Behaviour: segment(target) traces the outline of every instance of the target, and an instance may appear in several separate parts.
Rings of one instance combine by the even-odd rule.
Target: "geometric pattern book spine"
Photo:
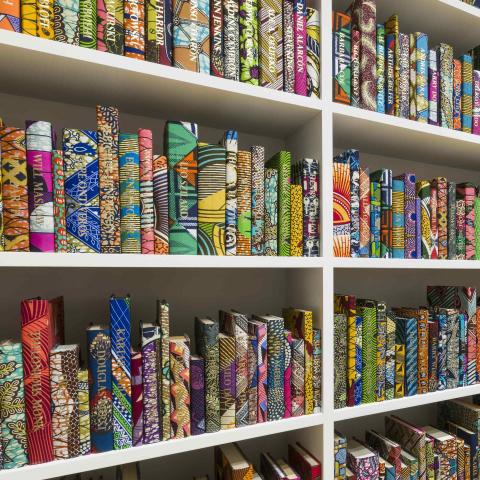
[[[259,85],[259,43],[258,20],[258,9],[257,0],[240,0],[239,5],[239,31],[240,53],[240,81],[254,85]]]
[[[307,92],[307,30],[306,32],[307,22],[306,18],[307,14],[306,8],[307,8],[305,0],[294,0],[294,37],[295,81],[295,94],[306,96]]]
[[[153,155],[153,194],[155,219],[154,224],[154,238],[155,254],[160,254],[164,255],[169,253],[168,211],[168,163],[166,156],[158,155]]]
[[[307,8],[307,16],[306,29],[307,35],[306,39],[307,47],[307,96],[320,97],[320,15],[318,10],[308,7]]]

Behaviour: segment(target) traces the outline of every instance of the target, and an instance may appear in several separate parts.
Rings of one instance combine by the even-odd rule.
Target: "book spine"
[[[447,189],[447,196],[448,216],[447,223],[448,245],[448,259],[456,259],[456,184],[453,182],[448,182]]]
[[[295,94],[306,96],[307,92],[307,54],[306,39],[307,35],[306,28],[306,4],[305,0],[294,0],[294,49],[295,71]]]
[[[87,368],[78,371],[77,381],[78,395],[79,430],[80,454],[83,455],[91,454],[91,443],[90,420],[89,391],[88,372]]]
[[[224,15],[222,3],[222,0],[212,0],[210,3],[210,41],[211,45],[210,64],[210,74],[219,77],[224,77],[224,53],[225,49],[224,44]]]
[[[236,255],[236,238],[237,212],[237,164],[238,142],[238,133],[234,130],[228,130],[223,139],[223,144],[226,150],[226,206],[225,219],[226,223],[225,230],[225,247],[227,256]]]
[[[375,181],[370,181],[370,229],[371,233],[370,244],[370,258],[380,258],[381,254],[380,240],[381,234],[381,190],[380,183]]]
[[[225,0],[223,3],[223,11],[224,21],[223,26],[224,58],[224,77],[231,80],[240,81],[240,36],[239,13],[239,3],[234,0]]]
[[[158,396],[159,390],[157,371],[157,367],[160,357],[160,353],[158,350],[160,335],[159,326],[141,326],[142,346],[143,403],[143,443],[148,444],[155,443],[160,441],[160,433],[159,400]]]
[[[257,378],[258,376],[257,385],[257,423],[262,423],[267,421],[267,411],[268,405],[267,392],[268,388],[267,367],[267,328],[264,324],[256,326],[255,333],[257,340]]]
[[[385,113],[386,101],[385,95],[386,91],[385,84],[385,69],[386,65],[385,44],[385,29],[383,24],[377,24],[376,27],[376,111],[380,113]]]
[[[440,125],[445,128],[453,128],[453,49],[451,46],[442,43],[436,48],[440,75],[439,89],[440,93]]]
[[[146,10],[146,59],[149,61],[166,65],[172,65],[172,7],[171,2],[162,0],[147,0],[145,8]]]
[[[267,396],[267,421],[278,420],[284,417],[285,406],[283,401],[284,395],[284,365],[285,361],[284,348],[284,322],[282,317],[268,320],[267,327],[267,346],[268,354],[267,381],[268,385]]]
[[[67,2],[63,0],[54,0],[53,14],[53,20],[54,40],[74,45],[79,45],[79,11],[80,5],[78,0],[71,2]]]
[[[274,256],[278,255],[278,199],[277,195],[278,183],[278,170],[271,168],[266,168],[265,171],[265,256]]]
[[[25,130],[5,127],[0,129],[1,170],[0,174],[3,203],[3,226],[4,246],[6,251],[29,251],[29,219],[28,196],[27,168],[25,144]],[[0,232],[0,244],[2,236]]]
[[[112,379],[110,330],[107,327],[98,331],[94,330],[87,330],[88,366],[90,391],[89,389],[90,405],[91,427],[91,440],[92,452],[105,452],[113,449],[113,428],[112,405]]]
[[[360,178],[359,182],[360,192],[360,250],[359,248],[360,257],[365,258],[369,258],[370,254],[370,180],[368,167],[367,169],[360,168]]]
[[[420,219],[421,231],[421,258],[429,259],[431,255],[431,232],[430,195],[430,183],[424,180],[417,182],[417,195],[421,203],[421,215]]]
[[[477,328],[476,332],[477,338],[476,362],[476,368],[477,372],[476,374],[477,382],[480,381],[480,347],[479,343],[480,335],[480,307],[477,307],[476,310]]]
[[[438,221],[437,217],[438,203],[438,195],[437,184],[434,178],[429,186],[431,186],[430,191],[430,229],[431,236],[430,238],[431,250],[430,259],[438,259]]]
[[[468,363],[467,354],[467,316],[463,313],[458,313],[459,325],[459,380],[458,387],[462,387],[467,385],[467,367],[468,369],[467,361]]]
[[[399,54],[397,58],[399,63],[399,69],[398,110],[397,116],[404,118],[409,118],[409,94],[410,90],[409,86],[410,72],[410,42],[408,34],[399,33],[398,38]]]
[[[255,335],[249,336],[248,349],[248,421],[248,425],[257,424],[258,393],[258,363],[257,359],[258,343],[257,338]]]
[[[429,50],[428,85],[428,98],[429,102],[428,117],[428,123],[434,125],[440,125],[439,119],[440,77],[436,52],[435,50]]]
[[[462,198],[457,198],[456,203],[456,259],[460,259],[464,260],[466,256],[466,249],[465,226],[465,200]]]
[[[409,53],[410,59],[409,90],[410,118],[412,120],[416,120],[417,115],[416,94],[416,59],[417,55],[416,48],[416,38],[414,33],[409,34]]]
[[[419,382],[418,384],[420,369],[419,370],[418,351],[418,347],[417,326],[414,318],[405,320],[405,343],[406,347],[405,364],[405,395],[408,396],[416,395],[419,391]]]
[[[112,296],[110,300],[110,327],[111,339],[112,373],[113,433],[113,446],[114,450],[118,450],[132,447],[133,439],[132,408],[131,373],[131,353],[130,328],[131,324],[130,309],[130,297],[114,297]]]
[[[224,147],[210,144],[200,144],[198,148],[198,248],[197,253],[200,255],[225,255],[225,216],[226,180],[226,152]]]
[[[23,437],[19,436],[19,432],[25,432],[26,426],[24,388],[24,381],[22,357],[22,343],[3,342],[0,346],[0,367],[5,373],[0,380],[0,390],[6,391],[9,385],[16,387],[11,390],[10,401],[11,405],[15,405],[15,409],[2,408],[2,418],[0,423],[3,446],[2,452],[3,456],[2,469],[11,469],[21,467],[28,463],[27,450],[27,446],[23,440]]]
[[[322,370],[321,365],[322,351],[322,347],[321,330],[314,328],[313,331],[313,341],[312,345],[313,349],[312,354],[312,360],[313,366],[312,370],[313,382],[313,413],[321,413],[321,388],[322,378],[321,374]]]
[[[445,390],[447,387],[446,373],[447,357],[447,337],[446,326],[447,318],[445,314],[437,314],[435,320],[438,324],[438,350],[437,354],[438,360],[438,377],[437,390]]]
[[[165,302],[157,302],[157,323],[159,327],[160,335],[160,340],[159,345],[161,364],[161,370],[158,374],[159,400],[159,407],[161,419],[161,436],[164,441],[170,439],[171,435],[170,418],[171,411],[170,394],[171,375],[170,360],[170,347],[169,343],[170,331],[169,304]]]
[[[154,226],[155,220],[153,191],[153,138],[151,130],[143,129],[139,129],[138,134],[140,173],[140,193],[141,215],[141,254],[155,254],[155,249],[154,243],[155,241]]]
[[[291,93],[295,93],[295,68],[294,45],[294,4],[293,0],[283,0],[283,75],[284,73],[283,85],[284,91]]]
[[[381,231],[380,235],[381,239],[381,258],[392,258],[392,189],[393,191],[392,182],[393,182],[392,175],[392,171],[388,169],[383,169],[380,182],[381,188]]]
[[[158,155],[153,155],[153,190],[154,212],[155,216],[154,223],[154,242],[155,254],[165,255],[169,253],[169,237],[168,214],[168,161],[166,156]]]
[[[103,106],[98,105],[96,111],[97,121],[98,143],[99,180],[100,196],[99,200],[100,208],[100,221],[101,253],[121,253],[120,228],[119,185],[119,168],[118,147],[119,125],[119,113],[117,107]]]
[[[339,304],[338,309],[338,313],[344,313],[347,317],[347,359],[346,363],[347,373],[347,382],[346,386],[347,392],[347,406],[351,406],[355,405],[356,383],[356,378],[357,374],[356,369],[356,343],[357,339],[356,310],[356,301],[355,297],[349,296],[340,296],[335,298]]]
[[[438,323],[428,321],[428,339],[429,343],[428,358],[428,391],[433,392],[438,390],[438,327]]]
[[[461,130],[461,111],[462,89],[462,65],[460,60],[454,59],[453,62],[453,128],[456,130]]]
[[[448,219],[448,185],[446,179],[441,176],[434,180],[436,185],[437,197],[437,217],[438,239],[438,258],[443,259],[448,259],[448,229],[447,225]]]
[[[422,250],[422,244],[421,246],[422,241],[421,222],[421,201],[418,197],[415,199],[416,213],[416,247],[417,257],[415,258],[422,258],[421,254]]]
[[[406,349],[405,344],[399,343],[396,340],[395,349],[395,387],[394,398],[403,398],[405,395],[405,365]],[[397,332],[399,329],[397,325]]]
[[[85,48],[96,49],[97,47],[97,2],[94,0],[80,0],[79,5],[79,45]]]
[[[259,85],[259,62],[258,47],[259,43],[258,26],[258,11],[257,0],[243,0],[239,2],[239,36],[240,58],[240,81],[254,85]]]
[[[463,55],[460,57],[461,65],[461,127],[463,132],[471,133],[472,129],[472,119],[473,97],[472,87],[473,81],[473,70],[472,57],[469,55]]]
[[[396,330],[395,317],[392,312],[387,312],[386,325],[386,352],[385,359],[385,396],[386,400],[390,400],[394,398],[395,380],[395,340]]]
[[[235,342],[234,337],[223,335],[219,335],[219,379],[220,401],[220,417],[222,430],[235,428],[235,409],[236,387],[236,379]]]
[[[258,54],[259,72],[259,84],[264,87],[270,88],[283,91],[283,29],[282,6],[282,0],[258,0],[258,42],[259,50]]]
[[[428,123],[429,106],[428,97],[428,57],[429,53],[428,44],[428,36],[423,33],[415,33],[416,55],[416,80],[415,84],[416,96],[416,120],[424,123]]]
[[[363,317],[362,340],[362,362],[364,367],[362,374],[362,403],[368,403],[375,402],[376,372],[376,343],[377,331],[376,306],[372,303],[368,302],[368,304],[361,303],[357,303],[357,308],[360,307],[356,312]]]
[[[196,123],[174,122],[169,121],[166,125],[165,143],[169,167],[169,230],[170,254],[184,254],[197,255],[197,235],[198,213],[197,190],[197,141],[198,129]],[[179,145],[176,139],[180,137],[184,139]]]
[[[178,339],[169,341],[170,349],[170,365],[171,383],[170,390],[171,412],[170,416],[171,422],[171,438],[175,439],[187,437],[191,435],[190,398],[190,347],[188,337]]]
[[[352,29],[351,34],[351,87],[350,85],[351,91],[350,104],[355,107],[360,107],[360,33],[357,29]]]
[[[30,225],[30,252],[55,252],[53,208],[53,183],[52,160],[52,127],[50,123],[42,121],[28,121],[26,128],[26,151],[28,186],[28,197]]]
[[[291,232],[290,236],[291,240],[291,247],[290,256],[302,257],[303,231],[303,213],[302,190],[302,185],[290,185],[291,191]]]
[[[54,38],[54,0],[36,0],[36,9],[37,13],[36,24],[36,36],[41,38],[53,40]]]
[[[477,193],[475,197],[474,204],[474,212],[475,218],[474,222],[475,234],[475,260],[480,260],[480,198]]]
[[[377,403],[385,400],[385,379],[386,357],[386,343],[387,327],[386,304],[380,301],[377,305],[377,331],[376,354],[376,384],[375,395]]]
[[[417,331],[418,353],[418,394],[428,393],[428,310],[419,309],[417,317]]]
[[[67,209],[66,218],[67,240],[67,247],[69,252],[81,252],[96,253],[100,252],[100,231],[99,186],[98,182],[99,172],[97,150],[97,135],[95,131],[71,129],[63,129],[63,145],[65,180],[65,194]],[[86,178],[79,173],[85,172]]]
[[[319,165],[317,160],[307,158],[302,160],[302,171],[303,199],[303,256],[312,257],[320,256],[320,236],[319,232],[320,228],[319,199]]]
[[[284,374],[284,399],[285,409],[283,418],[288,418],[292,417],[292,331],[284,330],[284,352],[285,357]]]
[[[360,241],[360,225],[359,210],[360,204],[359,167],[359,151],[350,149],[345,152],[346,158],[350,166],[350,257],[359,257]]]
[[[124,56],[131,58],[135,58],[141,60],[145,59],[145,0],[124,0],[124,18],[123,22],[124,30]]]
[[[392,258],[405,258],[405,218],[404,214],[405,210],[405,185],[403,180],[393,179],[392,184],[393,189],[392,194]]]
[[[334,314],[334,347],[336,354],[336,361],[338,362],[339,368],[335,368],[334,375],[334,409],[343,408],[347,406],[347,315],[343,313]]]
[[[237,207],[238,211],[236,236],[237,242],[236,255],[251,255],[251,209],[252,187],[252,177],[251,170],[252,162],[251,153],[247,151],[238,151],[237,160]]]
[[[363,336],[362,332],[363,326],[363,320],[361,316],[355,314],[355,327],[356,331],[355,340],[355,379],[353,395],[353,405],[360,405],[362,400],[362,350]]]
[[[97,50],[116,54],[123,55],[124,39],[124,2],[121,0],[114,0],[110,1],[104,0],[99,0],[97,6],[97,19],[96,23],[97,29]]]
[[[18,0],[13,2],[3,1],[0,7],[0,15],[2,15],[2,19],[0,22],[0,28],[6,30],[18,32],[21,32],[21,15],[20,11],[21,7],[21,2],[22,1]]]
[[[385,80],[386,96],[385,100],[386,102],[385,114],[386,113],[390,115],[395,115],[395,35],[391,34],[385,34],[385,50],[386,54],[385,67],[386,82]]]
[[[320,16],[319,11],[313,8],[307,7],[306,34],[307,60],[307,96],[320,98]]]
[[[293,338],[292,342],[292,415],[293,417],[304,415],[305,411],[305,391],[304,387],[305,373],[305,349],[304,340],[300,338]]]
[[[30,35],[36,36],[37,34],[36,29],[37,15],[36,0],[21,0],[20,6],[21,28],[21,32],[25,34]]]
[[[350,16],[340,12],[333,12],[333,98],[335,102],[343,103],[349,105],[351,97],[351,20]]]
[[[79,348],[77,347],[63,351],[53,350],[50,354],[50,380],[51,386],[52,420],[53,446],[54,458],[57,460],[77,457],[81,454],[80,449],[79,426],[78,397]]]
[[[132,384],[131,388],[132,402],[132,415],[133,435],[132,446],[139,446],[143,444],[143,384],[142,361],[142,357],[141,353],[132,349],[131,356],[131,366]]]
[[[265,160],[265,149],[261,146],[251,146],[252,170],[252,179],[251,224],[251,255],[264,255],[264,222],[265,200],[265,192],[264,188],[265,170],[264,164]]]
[[[474,206],[476,193],[475,192],[475,186],[469,184],[464,187],[465,195],[464,193],[465,205],[465,226],[466,248],[466,260],[473,260],[475,256],[476,241],[475,240],[475,213]]]
[[[459,324],[456,313],[448,312],[447,317],[446,335],[447,337],[447,364],[446,368],[447,372],[447,388],[457,388],[459,384]]]
[[[205,366],[204,359],[200,357],[192,357],[190,361],[191,391],[190,390],[191,400],[191,435],[199,435],[205,433],[205,383],[206,380],[205,375]]]
[[[335,468],[335,480],[346,480],[347,478],[346,466],[347,452],[347,439],[343,437],[338,436],[335,432],[334,454]],[[293,459],[289,459],[291,464],[294,464]]]
[[[50,382],[49,352],[52,345],[51,332],[51,312],[49,303],[45,300],[27,300],[21,302],[23,360],[25,400],[26,428],[28,447],[28,456],[29,464],[35,464],[48,462],[54,460],[52,437],[51,401]]]
[[[53,181],[54,216],[55,249],[55,252],[59,252],[64,253],[68,251],[67,247],[66,226],[66,219],[65,215],[66,211],[65,197],[63,155],[63,152],[58,150],[53,150],[52,155]]]

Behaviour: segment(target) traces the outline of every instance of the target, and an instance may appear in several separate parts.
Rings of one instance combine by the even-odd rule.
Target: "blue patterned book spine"
[[[387,312],[386,327],[386,356],[385,379],[385,396],[386,400],[394,399],[395,377],[395,336],[396,332],[395,315],[392,311]]]
[[[360,315],[356,315],[356,336],[355,355],[356,377],[355,385],[354,390],[354,406],[362,404],[362,340],[363,317]]]
[[[428,101],[428,60],[429,54],[428,41],[428,37],[425,33],[415,33],[416,47],[416,120],[424,123],[428,123],[429,104]]]
[[[118,450],[132,447],[133,439],[132,414],[131,389],[131,344],[130,331],[131,327],[130,308],[130,297],[118,297],[112,296],[110,300],[110,322],[112,357],[112,371],[113,423],[114,449]]]
[[[359,178],[360,173],[359,170],[359,151],[350,149],[345,152],[346,158],[350,165],[350,197],[351,201],[350,206],[351,211],[350,222],[351,257],[359,257],[360,253],[360,216],[359,211],[360,201]]]
[[[462,131],[469,133],[471,133],[472,127],[472,117],[473,95],[473,63],[471,55],[462,55],[460,58],[462,74],[461,93],[461,121]]]
[[[377,112],[381,113],[385,113],[385,28],[383,24],[379,24],[376,28],[377,28],[376,43],[376,58],[377,80]]]
[[[446,346],[447,340],[447,316],[443,313],[439,313],[435,315],[435,319],[438,324],[438,370],[437,374],[438,378],[438,390],[445,390],[447,387],[447,351]]]
[[[380,246],[381,224],[381,197],[380,182],[370,182],[370,231],[371,239],[370,243],[371,245],[370,258],[380,258]]]
[[[459,323],[459,381],[458,386],[462,387],[467,385],[467,315],[464,313],[459,313],[458,317]]]
[[[417,334],[417,326],[415,318],[396,318],[397,344],[405,344],[405,396],[412,396],[417,394],[418,377],[417,373],[418,369],[417,364],[417,353],[418,349]]]

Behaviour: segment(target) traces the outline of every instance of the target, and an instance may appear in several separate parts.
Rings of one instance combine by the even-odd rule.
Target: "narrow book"
[[[306,10],[307,6],[305,0],[294,0],[294,38],[295,82],[295,94],[306,96],[307,92],[307,51],[306,44],[307,40],[306,23]]]
[[[294,93],[295,89],[295,70],[294,47],[294,0],[283,0],[282,4],[283,8],[283,57],[284,63],[283,67],[284,71],[284,91],[290,93]]]
[[[124,28],[124,54],[126,57],[135,58],[141,60],[145,60],[145,0],[124,0],[124,18],[123,22]]]
[[[85,48],[96,49],[97,47],[97,5],[95,0],[80,0],[79,7],[79,45]]]
[[[320,15],[319,11],[313,8],[307,7],[307,16],[306,29],[307,35],[306,39],[307,49],[307,96],[320,97]]]
[[[335,157],[333,163],[333,242],[334,256],[339,257],[350,257],[350,166],[346,159],[345,155],[342,154]]]
[[[264,221],[265,199],[265,149],[261,146],[251,146],[251,152],[252,164],[251,162],[252,176],[251,225],[251,255],[263,255],[265,247],[264,242]]]
[[[54,220],[55,248],[56,253],[64,253],[68,251],[67,245],[66,224],[65,185],[64,187],[65,179],[63,153],[61,150],[54,150],[52,153],[53,179]]]
[[[80,4],[79,0],[76,0],[69,2],[62,0],[54,0],[54,18],[53,22],[54,38],[57,41],[74,45],[79,45],[79,14]]]
[[[154,225],[154,240],[155,254],[165,255],[169,253],[169,236],[168,213],[168,161],[166,156],[162,155],[154,155],[153,160],[153,189],[154,211],[155,216]]]
[[[172,66],[172,7],[171,2],[163,0],[147,0],[145,5],[146,25],[146,50],[145,54],[148,61]]]
[[[265,256],[278,256],[278,196],[277,192],[278,188],[278,171],[273,168],[265,168],[265,248]]]
[[[225,66],[224,57],[224,17],[223,4],[222,0],[215,0],[210,3],[210,51],[211,49],[210,58],[210,74],[219,77],[224,77]]]
[[[346,104],[350,104],[351,90],[351,60],[350,56],[351,34],[351,20],[350,16],[342,12],[334,12],[333,13],[333,88],[334,101]]]
[[[124,39],[124,3],[120,0],[106,1],[108,0],[99,0],[97,7],[97,50],[112,53],[119,55],[123,55]]]
[[[170,375],[170,348],[169,344],[170,330],[170,308],[167,302],[157,300],[157,320],[156,322],[160,332],[160,346],[159,344],[161,372],[157,372],[158,377],[159,399],[159,405],[161,421],[161,433],[163,441],[171,438],[170,416],[171,412],[170,391],[171,376]]]
[[[223,14],[223,51],[224,73],[225,78],[237,81],[240,81],[240,40],[239,9],[239,3],[234,0],[226,0],[222,2]],[[212,40],[212,53],[214,59],[215,57],[215,50],[217,43],[216,39]],[[213,10],[212,21],[216,10],[214,6]]]
[[[254,85],[259,85],[259,43],[258,20],[258,4],[257,0],[241,0],[239,3],[239,36],[240,58],[240,81]]]
[[[9,1],[3,1],[0,7],[0,29],[18,32],[21,32],[21,5],[20,1],[11,2]]]
[[[220,422],[222,430],[235,428],[236,396],[236,371],[235,348],[235,337],[221,333],[218,337],[219,341],[219,374]]]
[[[139,446],[143,444],[143,387],[142,364],[142,357],[141,352],[131,348],[131,372],[132,384],[131,388],[132,408],[132,424],[133,428],[132,441],[132,446]]]
[[[190,387],[191,403],[190,411],[191,417],[191,435],[199,435],[205,433],[205,382],[205,363],[202,357],[195,355],[191,355],[190,360],[190,377],[191,383]]]
[[[79,445],[81,455],[87,455],[91,453],[91,432],[90,430],[91,424],[89,398],[89,388],[88,369],[79,369],[77,377],[79,425]]]
[[[461,67],[461,127],[463,132],[471,133],[472,127],[472,118],[473,96],[472,88],[473,80],[473,72],[472,57],[469,55],[463,55],[460,57]]]
[[[229,130],[225,132],[222,143],[226,151],[226,192],[225,231],[225,247],[227,256],[236,255],[236,237],[237,215],[237,164],[238,142],[238,132],[234,130]]]
[[[268,403],[267,394],[268,385],[267,368],[268,349],[267,344],[267,327],[263,322],[253,319],[248,322],[248,330],[250,335],[255,336],[257,352],[256,351],[257,361],[256,367],[257,371],[257,423],[262,423],[267,421],[267,407]]]

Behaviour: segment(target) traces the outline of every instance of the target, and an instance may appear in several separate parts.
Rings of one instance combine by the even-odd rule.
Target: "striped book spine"
[[[89,390],[88,369],[82,369],[78,371],[77,381],[78,389],[78,401],[79,423],[79,431],[80,453],[82,455],[87,455],[91,453],[91,433],[90,428],[91,424],[89,398]]]
[[[462,89],[462,65],[460,60],[454,58],[453,63],[453,124],[453,129],[457,130],[461,130],[461,111]]]
[[[132,447],[133,439],[132,408],[131,373],[131,353],[130,328],[131,324],[130,303],[130,297],[118,297],[112,296],[110,300],[110,322],[112,365],[113,440],[113,446],[114,450],[118,450]]]
[[[449,181],[447,185],[447,204],[448,212],[447,225],[448,247],[448,259],[456,259],[456,192],[456,183]]]
[[[106,1],[108,0],[99,0],[97,7],[97,50],[122,55],[124,48],[124,3],[120,0]]]
[[[96,49],[97,47],[97,4],[95,0],[80,0],[79,5],[79,45],[85,48]]]
[[[395,342],[396,330],[395,315],[393,312],[389,311],[386,316],[386,333],[385,378],[385,396],[386,400],[390,400],[394,398],[395,380]]]
[[[370,213],[371,209],[370,202],[370,178],[368,169],[360,168],[360,212],[359,210],[360,218],[360,257],[365,258],[369,258],[370,254]]]
[[[21,26],[21,32],[25,34],[30,35],[36,36],[37,34],[36,30],[37,16],[36,0],[21,0],[20,8]]]
[[[346,313],[334,313],[334,346],[337,356],[336,361],[339,368],[336,368],[334,372],[334,408],[339,409],[347,406],[347,383],[348,379],[347,374],[347,324],[348,322]]]
[[[395,96],[396,98],[395,89],[395,34],[385,34],[385,52],[386,56],[385,63],[385,69],[386,79],[385,84],[386,94],[385,98],[386,104],[385,113],[391,115],[395,115]]]
[[[256,354],[257,360],[257,423],[262,423],[267,421],[267,391],[268,387],[267,370],[267,326],[262,322],[254,320],[250,320],[248,326],[249,334],[256,337],[256,342],[257,350]]]
[[[99,182],[100,194],[99,202],[100,206],[100,221],[101,253],[121,253],[120,228],[119,185],[119,169],[118,146],[119,124],[119,113],[117,107],[103,106],[98,105],[96,109],[98,141]]]
[[[307,56],[306,39],[307,35],[306,28],[306,0],[294,0],[294,15],[293,19],[294,37],[294,51],[295,79],[295,94],[306,96],[307,92]]]
[[[398,107],[398,116],[402,118],[409,118],[409,96],[410,90],[409,86],[410,70],[410,42],[408,34],[399,33],[398,38],[399,56],[398,54],[399,68],[399,74]]]
[[[380,246],[381,226],[381,194],[380,183],[375,181],[371,181],[370,184],[370,251],[370,258],[380,258],[380,254],[381,250]]]
[[[258,5],[257,0],[241,0],[239,3],[239,23],[240,71],[240,81],[254,85],[259,85],[259,62],[258,47],[259,43],[258,26]]]
[[[319,165],[317,160],[308,158],[302,159],[302,171],[301,178],[303,189],[303,256],[312,257],[319,256],[320,252],[320,220],[319,197]]]
[[[252,187],[252,173],[251,169],[252,163],[251,152],[238,150],[237,159],[237,225],[236,238],[237,242],[236,255],[251,255],[251,209]]]
[[[225,66],[224,55],[225,50],[224,47],[223,35],[224,27],[224,12],[221,0],[213,0],[210,4],[210,74],[219,77],[224,77]]]
[[[141,217],[141,254],[154,254],[155,250],[154,243],[155,239],[154,228],[155,217],[154,210],[153,187],[153,138],[151,130],[145,129],[139,129],[138,134],[140,173],[139,181],[140,193]]]
[[[278,252],[278,196],[277,192],[278,186],[278,171],[273,168],[266,168],[265,171],[265,256],[277,256]]]
[[[447,44],[441,43],[436,49],[440,76],[439,89],[440,93],[439,104],[440,105],[439,118],[440,125],[445,128],[453,128],[453,48]]]
[[[305,411],[305,384],[304,382],[305,378],[305,351],[304,340],[300,338],[293,338],[292,341],[292,417],[304,415]]]
[[[124,0],[124,54],[126,57],[135,58],[141,60],[145,59],[145,0]]]
[[[220,415],[221,429],[223,430],[235,428],[236,406],[235,408],[236,390],[236,371],[235,348],[235,338],[221,333],[218,337],[219,343],[219,365]]]
[[[295,70],[294,47],[294,0],[283,0],[283,32],[284,78],[284,91],[291,93],[294,93],[295,89]]]
[[[380,258],[391,258],[392,254],[392,171],[388,169],[382,169],[371,173],[370,177],[372,182],[378,182],[380,186],[381,204],[380,235]]]
[[[26,151],[28,186],[28,195],[30,226],[30,252],[55,252],[55,247],[53,209],[53,182],[52,159],[52,127],[49,122],[39,121],[26,121]]]
[[[333,18],[333,97],[335,102],[350,104],[351,92],[351,26],[351,19],[349,15],[341,12],[333,11]]]
[[[461,68],[461,122],[462,132],[471,133],[472,129],[472,119],[473,97],[472,87],[473,81],[473,70],[472,57],[467,54],[460,56]]]
[[[405,254],[405,218],[404,214],[405,210],[405,185],[402,179],[393,179],[392,184],[393,189],[392,196],[392,258],[404,258]]]
[[[312,345],[313,349],[312,353],[313,373],[313,413],[321,413],[321,394],[322,390],[321,388],[322,378],[321,374],[322,370],[322,365],[321,361],[322,355],[322,345],[321,330],[314,327],[313,332],[313,341]]]
[[[143,443],[143,384],[142,361],[141,351],[131,350],[131,363],[132,387],[131,385],[132,404],[133,446],[141,446]]]
[[[37,16],[36,23],[37,31],[36,35],[41,38],[53,40],[54,38],[54,0],[36,0],[36,6]]]
[[[319,98],[320,96],[320,16],[319,11],[313,8],[307,7],[306,12],[306,32],[307,62],[307,96],[311,97],[312,96]]]
[[[428,96],[428,62],[429,58],[428,37],[425,33],[415,32],[416,64],[416,79],[415,83],[416,89],[416,120],[424,123],[428,122],[429,107]]]
[[[376,103],[376,111],[380,113],[385,113],[385,106],[386,102],[385,95],[385,61],[386,57],[385,52],[385,28],[383,24],[377,24],[376,29]]]
[[[345,152],[346,158],[350,166],[350,257],[359,257],[360,241],[360,227],[359,208],[360,198],[359,175],[359,151],[350,149]]]
[[[199,435],[205,433],[205,386],[205,363],[203,358],[193,354],[190,359],[190,373],[191,383],[190,387],[191,403],[190,411],[191,415],[191,435]]]
[[[289,186],[291,191],[290,197],[291,207],[291,218],[290,237],[291,241],[290,256],[301,257],[303,252],[303,218],[302,185],[293,184]]]
[[[466,248],[465,225],[465,199],[457,197],[456,203],[456,259],[460,259],[465,260],[466,254]]]
[[[292,417],[292,332],[288,330],[284,330],[284,353],[285,357],[284,370],[284,399],[285,409],[283,418],[288,418]]]
[[[168,214],[168,161],[166,156],[160,155],[153,155],[153,190],[154,212],[155,217],[154,222],[154,242],[155,254],[165,255],[169,253],[169,237]]]
[[[377,323],[376,362],[376,387],[375,394],[377,402],[386,400],[385,398],[386,350],[387,320],[386,304],[382,302],[378,302],[377,307]]]
[[[53,180],[54,217],[55,249],[56,252],[64,253],[68,251],[67,246],[66,228],[65,187],[64,188],[65,179],[63,159],[63,152],[60,150],[54,150],[52,154]]]
[[[252,146],[251,151],[252,165],[251,163],[252,175],[252,189],[251,212],[251,255],[264,255],[265,246],[264,243],[264,230],[265,188],[265,149],[261,146]]]
[[[442,177],[438,177],[432,180],[432,187],[435,188],[437,201],[436,215],[438,234],[438,258],[443,259],[448,259],[448,230],[447,226],[448,218],[447,220],[448,212],[448,185],[446,179]]]
[[[226,187],[225,238],[225,247],[227,255],[236,255],[236,243],[237,207],[237,164],[238,142],[238,132],[234,130],[229,130],[225,132],[223,140],[223,145],[226,151]]]
[[[161,362],[161,371],[156,374],[159,375],[158,381],[161,424],[161,433],[163,441],[170,439],[171,435],[170,420],[171,409],[170,398],[170,385],[171,381],[170,366],[170,347],[169,343],[170,333],[170,325],[169,304],[164,301],[157,301],[157,325],[160,331],[160,344],[159,346]]]
[[[376,364],[376,347],[377,325],[377,307],[375,302],[368,300],[357,300],[357,313],[363,318],[362,331],[362,362],[363,366],[362,377],[362,403],[368,403],[375,402],[375,392],[377,371]]]
[[[240,36],[239,19],[239,4],[234,0],[225,0],[223,3],[223,46],[224,52],[223,56],[224,64],[224,77],[233,80],[239,81],[240,77],[240,49],[239,40]],[[212,47],[213,50],[215,47],[215,40]]]
[[[434,125],[440,125],[439,114],[440,85],[440,74],[438,66],[437,54],[435,50],[429,50],[428,84],[428,92],[429,106],[428,123]]]
[[[92,326],[87,329],[87,343],[88,365],[90,384],[89,395],[90,399],[91,435],[91,447],[93,453],[109,451],[113,449],[113,427],[112,404],[112,376],[111,353],[111,345],[110,332],[109,328],[100,326]]]
[[[249,330],[248,355],[248,425],[257,424],[258,396],[258,359],[257,361],[258,343],[256,335],[250,335],[250,327]]]
[[[402,336],[400,338],[399,327],[397,323],[396,328],[395,351],[395,385],[394,398],[403,398],[405,395],[405,378],[406,374],[405,369],[406,351],[405,340]]]

